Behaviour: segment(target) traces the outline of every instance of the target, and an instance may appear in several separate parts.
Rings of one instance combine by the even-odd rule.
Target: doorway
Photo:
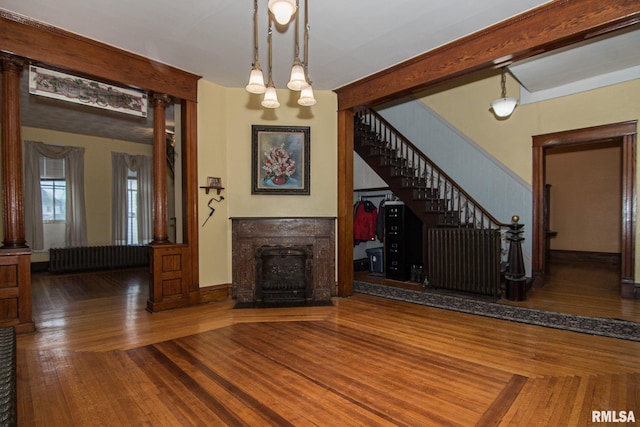
[[[591,146],[595,143],[619,145],[621,149],[622,164],[621,169],[621,183],[620,240],[621,298],[639,298],[638,289],[635,284],[635,224],[636,216],[635,193],[636,182],[635,173],[636,156],[635,151],[637,127],[637,121],[621,123],[534,136],[533,141],[533,259],[532,270],[535,288],[544,286],[544,276],[547,270],[547,242],[544,224],[544,204],[546,183],[546,156],[549,150],[561,148],[582,148]]]

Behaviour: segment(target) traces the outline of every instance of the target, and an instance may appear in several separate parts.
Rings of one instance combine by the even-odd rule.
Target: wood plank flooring
[[[640,322],[640,300],[620,299],[620,266],[614,264],[583,261],[569,261],[555,260],[550,262],[549,271],[545,278],[544,288],[528,290],[526,301],[510,301],[503,299],[498,303],[561,313],[619,319]],[[355,279],[375,283],[402,287],[415,290],[423,290],[422,286],[414,282],[400,282],[380,277],[380,274],[370,274],[366,272],[355,272]]]
[[[218,425],[277,426],[386,426],[591,425],[591,410],[631,411],[640,419],[640,343],[568,332],[457,313],[357,294],[350,298],[334,299],[334,307],[233,310],[233,300],[152,314],[145,311],[148,288],[146,270],[55,276],[33,275],[34,319],[38,332],[18,337],[18,417],[20,426],[214,426]]]
[[[543,288],[530,290],[525,302],[507,302],[510,304],[550,311],[579,315],[615,318],[640,322],[640,300],[624,299],[620,298],[620,265],[583,261],[568,261],[556,260],[550,262],[550,268]]]

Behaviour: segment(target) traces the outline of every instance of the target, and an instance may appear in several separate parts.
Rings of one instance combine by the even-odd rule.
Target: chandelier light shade
[[[245,88],[249,92],[255,94],[261,94],[265,92],[266,88],[264,82],[263,72],[260,66],[259,59],[258,39],[257,30],[258,21],[257,18],[258,9],[257,0],[254,0],[254,59],[250,76],[249,81]]]
[[[316,104],[308,72],[308,43],[309,35],[308,12],[308,0],[305,0],[304,13],[304,59],[300,60],[299,35],[299,27],[300,13],[299,0],[268,0],[268,23],[268,83],[265,87],[265,81],[259,60],[258,37],[258,0],[254,0],[254,58],[248,84],[244,88],[249,92],[255,94],[264,94],[261,105],[266,108],[276,108],[280,106],[272,76],[273,29],[274,19],[281,24],[288,24],[294,16],[295,22],[295,35],[294,58],[289,81],[286,86],[291,90],[300,92],[298,104],[302,106],[311,106]],[[286,19],[282,17],[286,14]]]
[[[305,0],[305,19],[304,26],[305,24],[304,41],[304,69],[305,79],[306,85],[302,88],[300,97],[297,103],[302,106],[312,106],[316,104],[316,99],[314,98],[312,86],[309,77],[308,66],[309,62],[308,43],[309,35],[308,12],[308,0]]]
[[[316,99],[314,98],[312,86],[308,84],[301,90],[301,94],[300,97],[298,101],[298,104],[302,106],[312,106],[316,104]]]
[[[248,92],[255,94],[263,94],[266,89],[264,82],[263,72],[258,62],[252,69],[250,75],[249,82],[245,87]]]
[[[261,103],[262,106],[266,108],[277,108],[281,105],[278,101],[275,86],[273,82],[272,75],[272,23],[271,16],[269,16],[268,49],[268,67],[269,82],[265,91],[263,100]]]
[[[291,71],[290,79],[287,86],[290,90],[298,91],[307,85],[306,79],[305,72],[299,57],[299,21],[296,15],[295,34],[295,43],[294,62]]]
[[[501,77],[501,97],[493,101],[490,105],[493,110],[495,115],[501,118],[505,118],[510,116],[513,112],[517,105],[519,99],[506,96],[506,69],[503,67]]]
[[[280,104],[277,98],[276,90],[273,82],[270,82],[265,91],[263,101],[262,99],[261,105],[266,108],[272,108],[270,109],[279,108]]]
[[[296,11],[296,4],[295,0],[268,0],[268,8],[271,12],[275,18],[276,22],[281,25],[287,25]]]
[[[290,81],[288,82],[287,86],[290,90],[299,91],[305,86],[307,85],[305,74],[304,70],[299,59],[297,57],[295,61],[291,71]]]
[[[506,98],[500,98],[495,100],[491,103],[491,107],[496,115],[499,117],[507,117],[511,115],[517,105],[518,100],[515,98],[510,98],[504,97]]]

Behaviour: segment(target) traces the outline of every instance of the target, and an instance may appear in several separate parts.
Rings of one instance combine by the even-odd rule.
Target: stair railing
[[[414,188],[414,197],[427,203],[426,210],[433,210],[441,209],[449,213],[441,221],[442,225],[463,226],[485,229],[506,229],[509,225],[496,219],[429,158],[381,116],[371,109],[365,109],[356,113],[356,122],[365,125],[370,131],[364,137],[368,139],[367,143],[374,149],[384,152],[390,165],[395,167],[397,175],[402,176],[404,186]],[[446,206],[437,206],[444,202]]]

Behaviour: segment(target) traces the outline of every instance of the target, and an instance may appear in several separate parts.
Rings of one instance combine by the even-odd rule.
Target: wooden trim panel
[[[20,251],[13,250],[9,251],[0,251],[0,326],[14,326],[17,333],[26,333],[35,331],[35,325],[32,319],[31,288],[31,276],[30,265],[31,251],[27,248]]]
[[[178,98],[197,101],[197,83],[199,76],[105,44],[7,11],[0,10],[0,50],[49,65],[118,83],[123,83],[130,86],[167,94]]]
[[[622,196],[621,265],[621,281],[622,287],[621,296],[629,298],[635,297],[635,233],[636,211],[636,147],[637,120],[619,123],[533,136],[533,185],[532,192],[533,198],[532,205],[533,213],[532,236],[532,273],[534,280],[534,288],[543,286],[546,269],[545,246],[543,220],[543,195],[545,183],[545,150],[552,147],[569,146],[598,142],[613,141],[620,142],[622,149]]]
[[[189,264],[190,260],[189,247],[185,245],[159,244],[150,244],[150,258],[149,299],[147,303],[147,310],[153,312],[182,307],[190,305],[190,271]]]
[[[188,245],[190,249],[191,286],[190,295],[197,295],[199,288],[199,242],[197,177],[198,179],[197,162],[197,101],[184,100],[181,107],[182,133],[183,140],[182,165],[183,175],[182,179],[183,211],[183,243]],[[191,303],[195,303],[193,297]]]
[[[354,115],[348,111],[338,111],[338,118],[338,185],[337,189],[338,197],[338,260],[338,296],[344,297],[353,295],[353,280],[354,276],[353,257],[353,192],[354,126]]]
[[[599,0],[563,0],[550,3],[411,59],[336,90],[339,110],[351,109],[360,106],[372,106],[436,86],[455,79],[489,69],[501,67],[516,60],[520,60],[640,22],[640,8],[637,1],[623,0],[610,0],[606,2]]]

